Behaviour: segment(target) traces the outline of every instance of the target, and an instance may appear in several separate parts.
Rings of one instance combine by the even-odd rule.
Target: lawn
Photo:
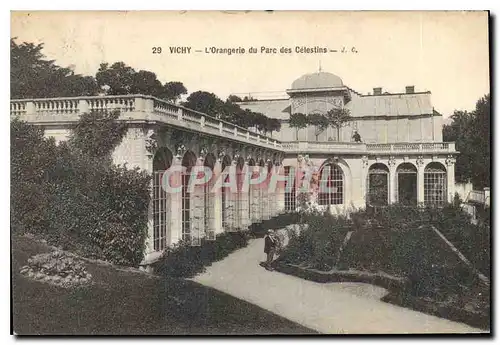
[[[159,278],[138,272],[121,270],[114,267],[87,262],[87,269],[92,275],[94,284],[87,287],[66,289],[28,279],[18,273],[20,269],[32,255],[51,251],[48,246],[24,237],[12,236],[12,301],[13,331],[20,335],[43,334],[64,334],[79,335],[90,334],[103,335],[107,334],[120,335],[196,335],[207,334],[212,335],[235,334],[307,334],[315,332],[239,299],[187,280]]]

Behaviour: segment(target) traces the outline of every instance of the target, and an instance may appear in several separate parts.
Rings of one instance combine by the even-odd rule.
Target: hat
[[[268,233],[272,233],[275,232],[271,229],[270,229],[266,232]]]

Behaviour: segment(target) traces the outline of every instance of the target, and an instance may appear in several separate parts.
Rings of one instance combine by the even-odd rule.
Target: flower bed
[[[20,273],[28,278],[55,285],[67,288],[83,285],[88,285],[91,281],[91,274],[87,272],[86,268],[83,261],[71,255],[61,251],[54,251],[54,252],[39,254],[28,259],[28,264],[20,269]]]
[[[490,309],[489,286],[454,253],[448,244],[431,229],[430,224],[442,230],[446,237],[471,261],[473,266],[487,274],[489,266],[489,229],[486,224],[484,230],[470,223],[467,217],[451,205],[441,209],[426,209],[406,207],[395,205],[374,211],[370,210],[353,212],[348,216],[335,217],[327,213],[320,214],[316,212],[302,213],[301,218],[309,226],[307,230],[292,234],[288,245],[281,254],[278,264],[283,266],[286,273],[320,281],[331,281],[337,279],[358,281],[366,278],[366,283],[382,272],[387,275],[401,278],[408,282],[404,287],[396,288],[397,293],[405,296],[400,304],[409,306],[427,304],[425,311],[436,314],[432,311],[433,305],[441,311],[453,308],[456,315],[467,315],[455,318],[471,324],[475,323],[476,318],[483,328],[488,328],[486,320]],[[445,312],[441,313],[435,315],[447,317]],[[355,277],[348,273],[353,271],[357,272]]]

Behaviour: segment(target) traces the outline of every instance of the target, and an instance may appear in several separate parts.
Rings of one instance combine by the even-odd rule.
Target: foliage
[[[290,114],[290,120],[289,125],[291,128],[295,128],[297,132],[297,140],[298,138],[298,131],[303,128],[307,128],[308,124],[307,117],[305,114],[300,113]]]
[[[321,114],[317,113],[312,113],[314,114],[309,114],[307,117],[308,124],[314,126],[315,128],[315,132],[316,140],[318,140],[318,135],[322,133],[329,125],[329,122],[327,117]]]
[[[244,101],[238,96],[236,95],[229,95],[227,99],[227,102],[235,103]]]
[[[54,140],[43,138],[42,131],[34,126],[15,120],[11,124],[11,180],[12,196],[11,221],[12,231],[23,232],[27,231],[40,234],[51,243],[87,256],[106,260],[119,264],[136,265],[142,260],[145,240],[147,233],[147,214],[149,201],[150,175],[137,169],[130,170],[125,167],[113,165],[110,158],[112,150],[120,143],[127,128],[115,122],[116,114],[95,113],[83,115],[69,141],[63,142],[56,146]]]
[[[83,261],[60,251],[55,251],[48,253],[38,254],[28,259],[27,265],[21,268],[20,273],[30,278],[39,280],[64,287],[68,287],[79,284],[85,284],[89,282],[92,276],[87,271]]]
[[[111,66],[107,63],[102,63],[96,74],[97,85],[102,89],[106,89],[108,94],[112,95],[135,94],[141,94],[150,95],[173,102],[177,101],[181,96],[188,92],[183,83],[177,81],[173,82],[167,82],[163,84],[159,81],[156,74],[150,71],[143,70],[135,71],[132,67],[128,66],[123,62],[114,62]]]
[[[189,95],[183,105],[184,106],[190,109],[204,113],[208,115],[244,128],[254,127],[259,131],[266,133],[280,130],[281,124],[279,120],[266,117],[264,114],[252,111],[248,109],[243,109],[236,103],[242,100],[238,97],[231,94],[225,102],[212,93],[204,91],[196,91]]]
[[[18,44],[13,37],[10,42],[11,60],[11,70],[10,74],[11,90],[11,98],[15,99],[24,98],[59,97],[65,97],[91,95],[96,95],[98,91],[96,80],[90,76],[82,76],[77,74],[70,68],[64,68],[55,64],[53,60],[46,60],[42,52],[43,48],[43,44],[24,43]]]
[[[489,226],[474,225],[470,221],[470,217],[458,207],[450,205],[440,209],[432,208],[424,209],[399,205],[393,205],[377,209],[360,210],[352,213],[349,218],[328,215],[310,214],[302,217],[309,227],[292,237],[280,260],[323,270],[348,268],[376,272],[380,271],[409,279],[412,293],[421,296],[432,296],[441,300],[452,293],[462,294],[464,287],[470,289],[477,284],[477,278],[473,272],[461,262],[448,246],[429,226],[433,225],[469,259],[475,267],[485,274],[489,273],[490,257]],[[351,238],[341,255],[340,261],[336,263],[336,256],[348,230],[353,230]]]
[[[181,96],[187,94],[187,90],[183,84],[184,83],[177,81],[173,81],[175,82],[168,82],[164,84],[162,92],[159,97],[173,102],[175,103],[179,100]]]
[[[340,139],[340,131],[341,127],[350,122],[352,118],[348,109],[342,108],[334,108],[330,110],[329,110],[326,115],[327,121],[329,125],[337,130],[337,137],[339,141]]]
[[[348,109],[341,108],[341,109],[334,108],[334,109],[329,110],[326,114],[314,113],[306,115],[301,113],[290,114],[290,121],[289,126],[292,128],[296,128],[297,131],[303,128],[307,128],[308,125],[312,125],[316,128],[315,132],[316,140],[318,135],[330,126],[337,130],[337,137],[340,141],[340,128],[351,121],[352,118]]]
[[[449,125],[445,125],[443,129],[443,137],[444,141],[452,141],[456,142],[456,148],[461,154],[457,156],[456,167],[456,179],[460,182],[466,182],[470,180],[476,188],[490,187],[491,153],[491,130],[490,125],[491,119],[490,114],[491,108],[489,93],[477,101],[475,110],[471,112],[463,111],[455,111],[451,118],[453,122]]]
[[[80,150],[83,155],[99,158],[104,157],[110,153],[120,144],[128,129],[125,123],[116,121],[120,115],[118,111],[110,113],[102,112],[94,112],[81,115],[80,119],[77,124],[72,130],[69,142],[72,147]]]
[[[215,241],[208,241],[203,238],[200,246],[192,246],[188,243],[180,242],[173,246],[168,248],[161,259],[155,265],[155,271],[159,274],[169,277],[186,278],[192,277],[204,271],[206,267],[214,262],[221,260],[234,251],[244,247],[248,244],[248,234],[244,232],[226,232],[217,235]]]

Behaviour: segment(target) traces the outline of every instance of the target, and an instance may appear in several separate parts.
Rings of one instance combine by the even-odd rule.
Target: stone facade
[[[297,208],[297,191],[285,190],[284,182],[278,183],[276,188],[269,188],[268,181],[260,185],[245,185],[245,175],[255,179],[265,170],[275,175],[269,178],[284,181],[284,171],[312,171],[310,179],[305,182],[297,180],[296,187],[304,182],[308,185],[312,200],[335,213],[343,213],[372,204],[382,205],[400,202],[419,204],[432,203],[442,204],[453,200],[455,184],[454,174],[455,150],[454,143],[442,143],[442,117],[432,109],[429,93],[401,95],[362,96],[345,86],[338,77],[321,73],[300,77],[288,92],[291,100],[276,103],[253,101],[243,106],[270,116],[277,115],[282,121],[282,128],[278,136],[271,138],[188,109],[148,96],[136,95],[55,99],[11,100],[11,116],[45,127],[45,135],[55,137],[57,141],[65,140],[80,114],[89,111],[120,110],[120,121],[128,122],[129,128],[124,139],[113,154],[114,162],[145,170],[152,175],[152,197],[149,209],[149,234],[144,265],[157,259],[166,248],[182,240],[198,245],[201,239],[214,239],[217,234],[226,231],[244,231],[252,224]],[[316,135],[311,127],[300,132],[288,128],[288,114],[296,112],[324,112],[335,107],[343,107],[350,110],[353,120],[341,129],[340,139],[332,129]],[[208,183],[195,185],[193,189],[186,188],[192,180],[200,178],[199,171],[206,168],[212,172],[212,178]],[[170,176],[171,185],[184,186],[178,193],[165,193],[164,176]],[[359,143],[351,141],[354,128],[361,134],[363,141]],[[223,171],[236,171],[236,181],[228,180]],[[330,187],[328,193],[321,190],[322,185]],[[263,104],[273,111],[257,108]],[[215,187],[228,183],[224,189]],[[231,189],[232,182],[237,188]]]

